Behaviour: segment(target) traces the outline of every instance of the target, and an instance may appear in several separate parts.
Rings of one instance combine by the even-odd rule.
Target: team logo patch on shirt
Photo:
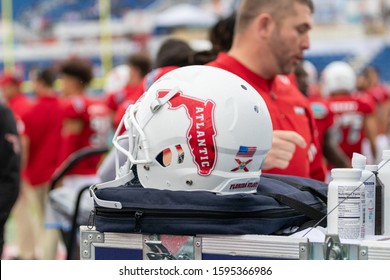
[[[257,147],[251,146],[240,146],[237,154],[235,155],[238,157],[245,157],[252,158],[255,153],[257,149]]]
[[[328,110],[326,106],[325,105],[318,102],[313,102],[311,105],[312,110],[314,115],[316,119],[321,119],[325,118],[328,114]]]

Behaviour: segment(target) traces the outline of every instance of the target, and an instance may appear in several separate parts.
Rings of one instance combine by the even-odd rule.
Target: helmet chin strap
[[[114,180],[106,182],[93,185],[89,188],[90,196],[93,197],[93,198],[97,205],[104,207],[111,208],[121,209],[123,207],[122,206],[121,202],[117,201],[110,201],[102,200],[97,197],[95,193],[96,190],[100,189],[116,187],[122,186],[134,179],[134,175],[132,171],[130,171],[122,177],[120,177]]]

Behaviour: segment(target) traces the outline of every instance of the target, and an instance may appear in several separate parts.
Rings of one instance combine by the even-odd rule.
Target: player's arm
[[[29,157],[29,150],[30,142],[29,138],[26,134],[22,134],[20,138],[21,146],[21,153],[22,155],[21,160],[21,164],[22,168],[26,167]]]
[[[303,137],[296,132],[292,131],[274,130],[273,133],[273,137],[272,146],[264,162],[262,169],[266,170],[274,168],[284,169],[288,167],[290,161],[293,157],[297,146],[304,149],[307,145]]]
[[[376,142],[377,132],[378,132],[376,118],[374,113],[365,116],[364,121],[364,128],[366,136],[370,144],[371,150],[371,152],[374,158],[374,161],[376,161],[377,151],[377,146]]]
[[[351,167],[351,165],[348,158],[345,154],[343,150],[333,141],[333,138],[331,134],[331,131],[328,129],[325,133],[323,138],[323,154],[327,161],[333,166],[337,168],[347,168]]]
[[[382,127],[379,129],[378,127],[378,131],[380,131],[386,134],[389,132],[389,127],[390,109],[390,99],[387,99],[386,101],[382,103],[381,108],[382,106],[382,112],[379,116],[379,123]]]

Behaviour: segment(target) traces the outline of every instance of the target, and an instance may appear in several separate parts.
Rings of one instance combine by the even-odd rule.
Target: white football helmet
[[[124,64],[115,67],[107,74],[104,85],[104,90],[106,93],[115,92],[123,89],[127,84],[130,78],[130,73],[131,71],[129,66]]]
[[[336,92],[346,92],[350,93],[354,91],[356,87],[356,76],[355,72],[351,66],[347,63],[342,61],[334,61],[326,66],[323,71],[321,75],[321,90],[325,97],[326,97]]]
[[[164,75],[153,84],[137,103],[129,106],[114,136],[113,143],[117,150],[127,155],[127,163],[117,170],[117,179],[131,173],[131,166],[136,165],[139,180],[144,187],[149,188],[192,191],[197,190],[209,191],[222,194],[256,192],[259,181],[263,162],[272,144],[272,123],[265,102],[255,89],[240,77],[221,69],[208,66],[187,66],[172,71]],[[120,143],[125,138],[129,145],[125,148]],[[126,127],[126,133],[119,135],[123,125]]]
[[[308,76],[307,78],[309,86],[316,84],[318,79],[318,73],[317,69],[314,64],[307,60],[304,60],[302,63],[304,69]]]

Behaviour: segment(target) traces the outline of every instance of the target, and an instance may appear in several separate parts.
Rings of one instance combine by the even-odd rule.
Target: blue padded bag
[[[91,224],[100,232],[139,233],[160,234],[190,235],[203,234],[274,234],[282,229],[294,226],[300,227],[309,222],[313,224],[323,221],[321,225],[325,225],[327,185],[322,182],[305,178],[290,176],[262,174],[257,193],[251,194],[217,195],[213,193],[204,191],[174,191],[145,188],[139,185],[127,185],[111,188],[95,189],[91,187],[97,198],[107,201],[117,201],[122,205],[122,209],[117,209],[99,206],[95,200],[95,207],[91,214]]]

